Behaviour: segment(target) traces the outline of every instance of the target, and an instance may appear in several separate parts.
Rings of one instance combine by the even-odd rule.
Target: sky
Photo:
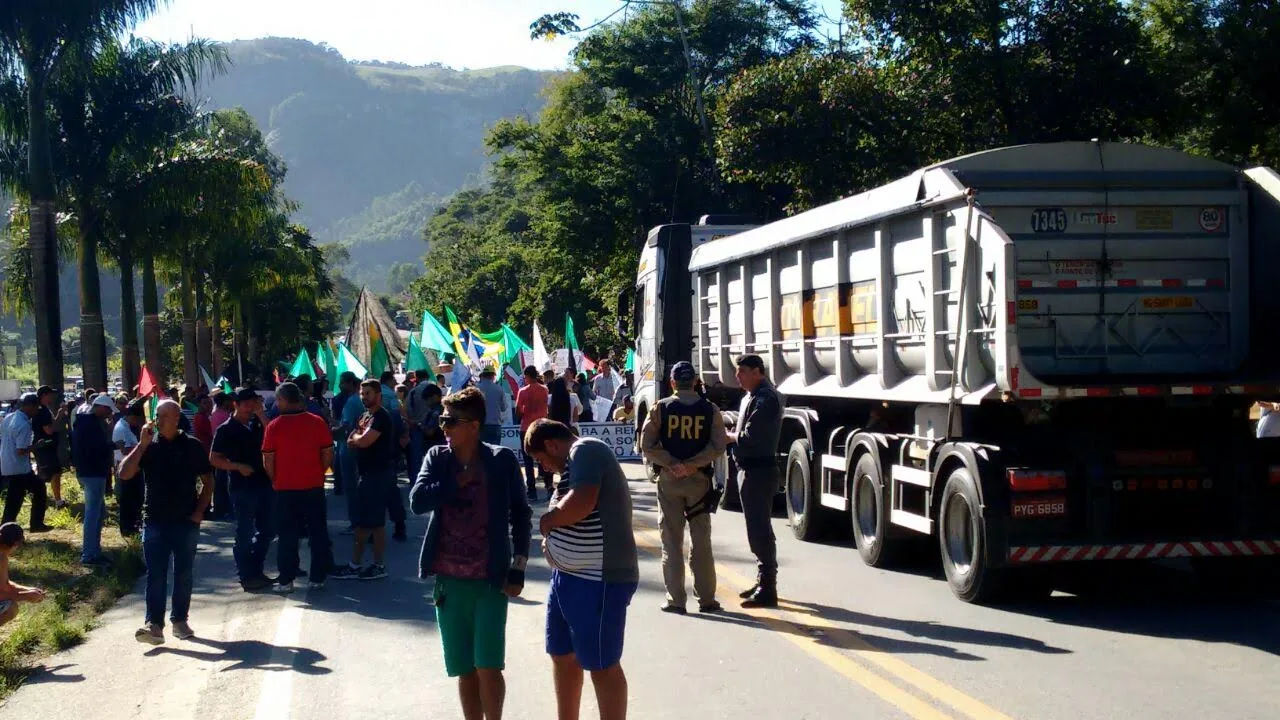
[[[563,69],[577,40],[567,36],[551,40],[530,40],[528,25],[544,13],[564,11],[578,14],[583,28],[619,9],[622,0],[169,0],[168,4],[134,30],[138,36],[166,42],[179,42],[194,36],[219,41],[276,36],[299,38],[334,46],[347,60],[380,60],[422,65],[438,62],[458,69],[513,65],[539,69]],[[839,12],[840,0],[818,0],[834,16]]]

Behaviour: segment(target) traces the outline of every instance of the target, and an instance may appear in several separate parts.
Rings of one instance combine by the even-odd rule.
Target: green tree
[[[50,98],[56,126],[62,139],[55,163],[66,183],[71,205],[78,219],[78,249],[84,381],[95,388],[106,384],[106,360],[98,256],[109,233],[113,214],[118,218],[136,212],[135,208],[114,202],[117,189],[140,171],[142,165],[175,140],[175,135],[193,122],[177,92],[193,90],[202,76],[225,68],[225,52],[204,40],[172,47],[136,40],[127,45],[109,40],[95,47],[82,48],[68,60],[67,72],[53,85]],[[131,306],[132,277],[130,272],[120,273],[127,287],[123,304]],[[131,264],[131,250],[126,248],[126,265]]]
[[[78,0],[62,2],[43,0],[7,0],[0,8],[0,77],[20,77],[26,93],[26,117],[5,113],[0,122],[8,134],[26,135],[29,143],[27,189],[30,198],[28,227],[31,264],[31,283],[41,383],[61,387],[63,379],[60,338],[61,330],[58,285],[58,257],[56,231],[57,182],[52,161],[52,129],[47,109],[49,92],[71,51],[106,42],[130,29],[135,23],[156,9],[158,0]]]

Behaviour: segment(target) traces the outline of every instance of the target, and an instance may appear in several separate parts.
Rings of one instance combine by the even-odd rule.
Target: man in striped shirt
[[[590,671],[602,720],[620,720],[626,716],[628,686],[621,664],[627,609],[638,585],[638,559],[632,524],[632,507],[627,481],[611,447],[594,438],[580,439],[563,423],[543,419],[530,426],[525,437],[526,450],[547,470],[561,474],[562,479],[539,526],[544,538],[544,554],[553,569],[547,608],[546,648],[553,661],[559,718],[576,717],[581,701],[584,670]]]

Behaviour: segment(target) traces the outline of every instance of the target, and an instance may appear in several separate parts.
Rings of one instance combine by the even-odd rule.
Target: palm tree
[[[121,179],[126,178],[159,147],[171,145],[176,135],[192,126],[192,116],[176,93],[184,89],[192,89],[205,71],[221,72],[228,62],[223,48],[202,40],[170,47],[147,41],[135,40],[126,45],[110,40],[72,54],[66,62],[69,71],[52,87],[51,102],[63,140],[59,154],[80,228],[78,251],[80,275],[81,330],[84,380],[88,387],[106,386],[106,351],[102,318],[98,255],[107,226],[109,211],[132,212],[130,208],[114,208],[112,200]]]
[[[27,109],[29,220],[31,282],[40,382],[60,388],[63,384],[56,220],[57,185],[52,160],[51,126],[46,107],[50,87],[59,77],[70,48],[83,48],[119,36],[157,8],[161,0],[7,0],[0,4],[0,77],[21,76],[26,87]]]

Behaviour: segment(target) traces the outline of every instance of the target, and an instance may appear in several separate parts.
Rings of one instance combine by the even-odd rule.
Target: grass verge
[[[45,521],[55,529],[45,534],[28,534],[26,543],[10,562],[13,581],[45,589],[48,595],[44,603],[21,606],[18,616],[11,623],[0,627],[0,701],[13,693],[46,655],[80,644],[99,615],[132,590],[143,569],[141,545],[137,538],[126,540],[119,535],[113,498],[108,500],[108,517],[102,533],[103,552],[113,563],[107,569],[91,570],[80,565],[83,502],[78,483],[69,472],[63,479],[63,496],[71,504],[60,510],[50,509]],[[30,526],[25,507],[19,518],[24,527]]]

